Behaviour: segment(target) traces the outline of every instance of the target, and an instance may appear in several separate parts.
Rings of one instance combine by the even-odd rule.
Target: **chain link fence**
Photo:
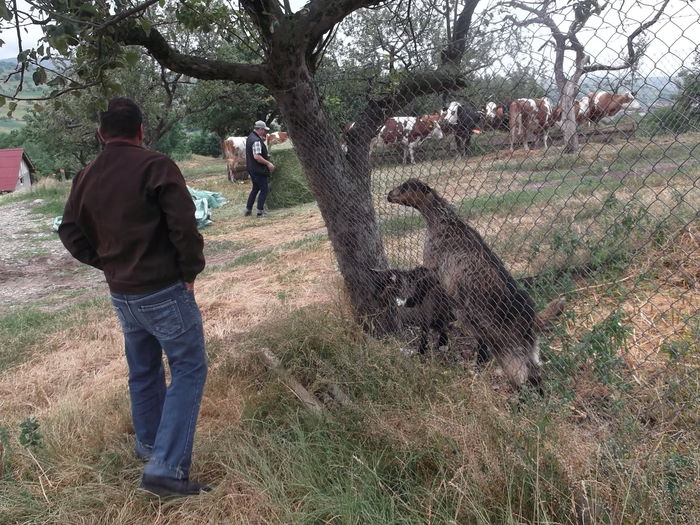
[[[404,270],[429,265],[449,297],[456,322],[451,323],[448,355],[452,359],[477,358],[486,352],[512,352],[529,337],[522,325],[537,321],[535,315],[558,298],[566,298],[565,310],[540,344],[546,376],[574,377],[583,369],[599,381],[613,382],[650,373],[665,360],[690,355],[697,366],[697,344],[700,334],[700,181],[700,101],[698,97],[700,62],[697,46],[689,55],[678,49],[686,49],[698,24],[689,28],[658,27],[647,41],[647,55],[631,70],[597,72],[582,76],[575,102],[579,148],[567,153],[561,125],[568,109],[561,106],[552,57],[536,47],[536,37],[516,56],[505,56],[469,74],[464,90],[442,91],[405,100],[405,112],[386,121],[370,144],[371,189],[389,267]],[[450,246],[433,238],[445,232],[429,225],[425,211],[387,201],[387,194],[410,179],[419,179],[447,202],[458,216],[481,236],[487,248],[465,239],[463,233],[444,234],[454,243]],[[344,86],[333,115],[341,137],[353,125],[353,108],[364,107],[368,91],[353,91],[351,75],[321,78],[319,88],[326,98],[338,97],[338,85]],[[594,32],[590,37],[600,51],[588,61],[611,62],[613,51]],[[508,289],[509,274],[532,303],[532,313],[525,299]],[[444,219],[445,229],[456,225],[449,219]],[[500,356],[499,364],[508,366],[507,357]],[[504,265],[490,258],[489,248]],[[475,249],[481,255],[468,258]]]

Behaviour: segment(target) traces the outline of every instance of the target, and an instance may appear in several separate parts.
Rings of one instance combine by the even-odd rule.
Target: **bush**
[[[270,179],[270,192],[266,203],[270,209],[280,209],[315,201],[314,196],[310,190],[298,157],[293,149],[275,150],[272,155],[272,162],[277,166]]]
[[[0,133],[0,149],[19,148],[23,148],[29,157],[36,170],[35,176],[47,175],[52,172],[54,172],[58,169],[56,160],[42,147],[30,141],[27,136],[26,132],[23,130],[14,130],[9,133]]]
[[[183,160],[190,157],[191,153],[189,149],[189,144],[184,130],[182,124],[177,124],[155,144],[154,149],[170,157],[174,160]]]
[[[193,135],[189,138],[189,149],[195,154],[219,158],[222,152],[221,146],[221,142],[218,136],[212,133],[201,130],[201,131]]]
[[[700,120],[697,113],[693,113],[685,110],[681,111],[681,107],[675,106],[661,108],[644,116],[640,123],[640,129],[645,133],[650,135],[669,134],[677,134],[700,130]]]

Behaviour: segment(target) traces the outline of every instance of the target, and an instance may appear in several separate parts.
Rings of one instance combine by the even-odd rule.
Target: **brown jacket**
[[[203,253],[203,238],[198,232],[194,215],[195,208],[181,172],[173,161],[163,155],[126,142],[110,142],[93,162],[76,175],[64,212],[59,234],[64,245],[75,258],[82,262],[103,270],[111,291],[126,294],[149,293],[178,281],[192,282],[205,265]]]

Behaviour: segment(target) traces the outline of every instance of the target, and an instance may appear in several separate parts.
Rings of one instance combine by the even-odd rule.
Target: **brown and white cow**
[[[393,117],[387,120],[380,130],[378,136],[373,139],[369,149],[373,150],[379,147],[400,144],[403,150],[403,163],[406,163],[407,156],[410,155],[411,164],[415,164],[415,149],[424,142],[427,138],[441,139],[445,137],[439,124],[440,115],[426,115],[420,118],[412,117]]]
[[[588,121],[591,123],[599,123],[603,118],[613,116],[621,111],[639,110],[640,106],[631,92],[627,92],[622,94],[611,93],[604,91],[598,91],[589,94],[581,99],[579,99],[581,118],[582,121]]]
[[[283,143],[288,140],[288,132],[279,131],[278,132],[268,133],[266,138],[267,144],[268,149],[274,145]]]
[[[246,143],[247,137],[227,137],[223,143],[223,153],[226,160],[228,180],[232,182],[238,181],[242,183],[243,181],[248,180],[249,176],[246,170]]]
[[[574,113],[577,125],[586,123],[590,126],[601,121],[604,118],[613,116],[621,111],[625,112],[637,110],[641,107],[632,93],[616,94],[603,91],[598,91],[589,94],[579,99],[574,101]],[[563,111],[557,123],[561,126],[564,116]]]
[[[525,150],[529,152],[529,140],[535,141],[541,136],[543,138],[544,146],[546,149],[549,135],[549,130],[558,118],[560,110],[555,111],[552,106],[551,102],[545,98],[541,99],[535,98],[530,99],[523,98],[512,101],[510,105],[509,117],[510,121],[510,148],[511,154],[514,150],[514,145],[516,141],[522,141]]]

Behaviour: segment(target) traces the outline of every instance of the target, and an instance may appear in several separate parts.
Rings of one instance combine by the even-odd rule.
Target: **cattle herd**
[[[472,134],[484,131],[502,131],[510,133],[510,151],[513,152],[517,143],[522,143],[526,151],[530,149],[530,144],[540,139],[547,148],[550,131],[551,127],[563,124],[564,116],[561,106],[554,106],[547,98],[521,98],[500,103],[490,102],[478,110],[464,106],[458,102],[452,102],[439,113],[417,117],[393,117],[387,120],[371,143],[371,151],[383,146],[398,145],[403,149],[403,161],[410,157],[411,163],[415,163],[415,149],[428,138],[438,139],[453,138],[457,151],[462,155],[468,155]],[[574,101],[574,112],[577,124],[594,124],[621,111],[639,110],[639,105],[632,93],[616,94],[598,90]],[[352,128],[353,122],[344,128],[345,133]]]
[[[419,117],[409,116],[398,116],[389,118],[370,142],[370,152],[386,147],[399,146],[403,152],[403,163],[415,163],[415,150],[428,139],[440,140],[449,139],[453,141],[459,154],[466,157],[469,153],[472,134],[484,131],[501,131],[510,133],[510,152],[514,151],[516,144],[521,143],[527,152],[531,145],[541,139],[546,149],[550,130],[555,125],[563,125],[564,113],[560,105],[555,106],[546,98],[520,98],[499,103],[489,102],[478,110],[454,101],[438,112]],[[596,91],[574,101],[573,109],[577,125],[599,123],[603,118],[613,116],[621,111],[632,111],[640,108],[632,93],[617,94],[604,91]],[[247,180],[248,175],[245,169],[245,149],[246,137],[228,137],[223,144],[223,151],[227,164],[228,179],[232,182]],[[280,131],[267,134],[267,148],[285,142],[288,138],[287,132]],[[343,133],[347,134],[355,126],[353,121],[344,126]]]

